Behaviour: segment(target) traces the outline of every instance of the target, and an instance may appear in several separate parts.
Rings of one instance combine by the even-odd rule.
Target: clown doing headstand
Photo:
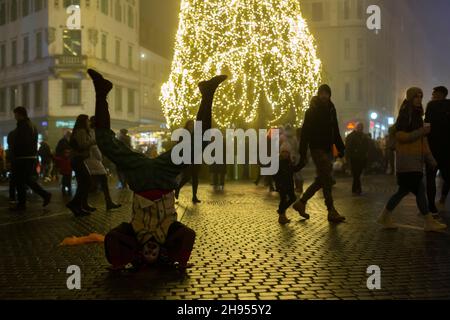
[[[132,219],[131,223],[139,244],[143,246],[143,252],[147,262],[152,262],[157,256],[155,252],[155,243],[166,248],[170,260],[178,263],[181,269],[185,269],[189,260],[195,238],[195,232],[191,229],[177,221],[177,214],[175,208],[174,190],[178,187],[177,178],[189,164],[175,165],[171,158],[171,150],[154,159],[148,158],[144,155],[133,151],[115,137],[115,133],[111,129],[110,115],[108,108],[107,95],[113,89],[113,84],[96,71],[89,69],[88,73],[93,81],[96,93],[95,117],[96,121],[96,141],[102,153],[114,163],[119,171],[123,172],[131,189],[134,193]],[[228,77],[223,75],[198,83],[202,98],[196,121],[201,121],[204,132],[211,128],[212,116],[212,107],[214,95],[220,84]],[[192,154],[192,159],[196,156]]]

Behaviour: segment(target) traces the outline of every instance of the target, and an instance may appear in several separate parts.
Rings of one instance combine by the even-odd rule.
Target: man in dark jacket
[[[362,123],[358,123],[355,130],[349,134],[346,140],[346,155],[348,160],[350,164],[353,177],[353,181],[352,192],[355,195],[362,195],[361,175],[367,163],[369,147],[369,141],[368,137],[364,133],[364,126]]]
[[[440,170],[442,177],[447,184],[450,184],[450,100],[446,99],[448,93],[448,89],[444,87],[436,87],[433,92],[433,96],[432,101],[428,104],[425,117],[425,123],[429,123],[431,126],[431,132],[428,137],[428,140],[431,151],[438,164],[438,169]],[[436,187],[436,179],[437,169],[427,167],[427,189],[429,208],[432,213],[437,213],[438,211],[435,205]]]
[[[316,167],[317,176],[314,182],[306,191],[298,202],[294,205],[294,209],[298,211],[302,217],[305,215],[307,201],[313,197],[318,190],[323,189],[323,193],[328,211],[328,221],[337,223],[342,222],[346,219],[338,213],[334,206],[332,195],[332,186],[333,182],[332,173],[333,145],[335,145],[339,153],[339,157],[344,157],[345,147],[340,134],[335,106],[331,100],[331,88],[327,85],[321,85],[318,91],[318,96],[312,98],[311,104],[305,115],[300,144],[300,163],[303,167],[306,163],[307,150],[310,149],[312,159]]]
[[[44,201],[43,205],[44,207],[48,205],[51,199],[51,194],[43,189],[36,181],[37,146],[38,138],[38,132],[36,128],[32,123],[28,117],[26,108],[18,107],[14,109],[15,118],[17,121],[17,128],[11,133],[9,142],[12,162],[12,170],[18,194],[18,205],[12,210],[17,211],[22,211],[26,209],[26,186],[30,187],[33,191],[42,197]]]

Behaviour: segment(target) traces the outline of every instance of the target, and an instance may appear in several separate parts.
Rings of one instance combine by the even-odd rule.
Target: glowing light
[[[378,114],[376,112],[372,112],[370,116],[371,119],[373,120],[377,120],[378,118]]]
[[[280,119],[291,111],[295,111],[297,125],[302,123],[304,113],[320,82],[321,62],[317,57],[313,36],[309,32],[306,21],[302,18],[299,0],[182,0],[180,8],[179,25],[175,43],[175,49],[170,77],[161,90],[160,98],[167,121],[171,128],[182,126],[187,119],[194,119],[201,97],[197,86],[198,82],[223,73],[229,75],[229,79],[219,88],[214,101],[215,106],[214,119],[219,128],[230,127],[238,122],[253,123],[262,104],[269,104],[271,112],[267,120],[267,126]]]

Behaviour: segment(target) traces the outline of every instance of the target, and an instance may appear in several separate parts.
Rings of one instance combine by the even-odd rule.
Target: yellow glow
[[[182,126],[187,119],[193,119],[198,109],[201,97],[197,86],[198,82],[223,72],[229,75],[229,79],[219,88],[214,101],[214,119],[220,128],[229,127],[239,119],[249,123],[254,121],[262,98],[270,104],[274,115],[267,125],[278,120],[291,109],[295,109],[297,125],[301,123],[305,111],[320,82],[321,63],[317,56],[313,37],[310,33],[306,22],[301,16],[301,7],[298,0],[182,0],[171,73],[168,81],[163,85],[160,99],[170,128]]]

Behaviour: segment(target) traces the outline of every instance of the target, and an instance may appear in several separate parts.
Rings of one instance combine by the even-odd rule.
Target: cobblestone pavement
[[[395,217],[404,226],[396,231],[384,231],[374,223],[390,194],[395,191],[395,179],[387,176],[364,177],[365,196],[351,197],[349,178],[339,178],[334,190],[336,206],[347,218],[347,222],[336,226],[328,224],[321,194],[315,196],[308,205],[311,221],[302,221],[292,209],[287,214],[293,220],[288,226],[280,226],[277,222],[278,195],[249,183],[229,183],[224,193],[214,194],[208,184],[201,185],[199,195],[203,202],[194,207],[189,202],[191,195],[189,186],[184,189],[180,198],[179,217],[198,233],[191,261],[194,265],[184,278],[173,272],[157,270],[118,275],[109,273],[102,243],[75,247],[60,247],[59,243],[67,236],[82,236],[94,232],[105,233],[120,223],[128,220],[132,194],[128,191],[115,191],[115,198],[124,205],[123,209],[109,214],[104,209],[104,202],[99,194],[90,199],[100,210],[88,218],[75,218],[65,209],[57,188],[53,186],[54,202],[44,211],[39,198],[32,197],[29,211],[23,214],[12,213],[7,210],[6,187],[0,188],[0,299],[270,299],[450,299],[450,236],[448,231],[441,233],[426,233],[421,230],[422,222],[412,197],[407,198],[396,211]],[[79,265],[82,271],[82,290],[69,291],[66,286],[66,268],[71,265]],[[367,269],[371,264],[381,267],[381,290],[368,290],[366,283],[368,276]],[[449,222],[449,204],[441,211],[441,220]]]

